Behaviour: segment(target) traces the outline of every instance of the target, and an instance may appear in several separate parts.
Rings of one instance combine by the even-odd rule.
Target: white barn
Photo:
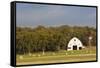
[[[83,45],[82,43],[78,38],[74,37],[69,41],[67,49],[68,51],[73,50],[80,50],[85,47]]]

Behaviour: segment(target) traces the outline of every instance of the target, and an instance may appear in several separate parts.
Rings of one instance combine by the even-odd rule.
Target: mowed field
[[[56,63],[71,62],[75,62],[90,61],[95,61],[96,59],[96,48],[93,48],[89,49],[78,50],[70,51],[66,51],[62,50],[58,52],[45,52],[43,55],[42,52],[35,53],[23,55],[17,55],[16,62],[17,65],[21,65],[36,64],[41,64]]]

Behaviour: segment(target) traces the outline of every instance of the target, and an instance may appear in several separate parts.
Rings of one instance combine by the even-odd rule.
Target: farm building
[[[85,47],[83,45],[82,43],[78,38],[74,37],[69,41],[67,49],[68,51],[71,50],[80,50]]]

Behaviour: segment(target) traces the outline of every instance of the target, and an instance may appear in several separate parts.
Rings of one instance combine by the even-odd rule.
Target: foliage
[[[39,26],[35,28],[23,27],[17,27],[16,30],[16,53],[19,54],[24,54],[29,53],[40,52],[42,51],[44,55],[45,50],[46,51],[51,51],[55,52],[53,51],[65,50],[67,49],[67,45],[69,41],[72,37],[76,37],[79,38],[82,42],[84,46],[88,46],[89,45],[88,40],[89,36],[91,36],[94,38],[91,41],[92,46],[95,46],[96,44],[96,29],[91,27],[92,28],[88,27],[80,27],[76,26],[72,27],[67,25],[62,25],[64,26],[54,27],[49,27]]]

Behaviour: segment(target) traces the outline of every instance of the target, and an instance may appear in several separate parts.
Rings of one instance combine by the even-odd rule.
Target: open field
[[[61,63],[66,62],[74,62],[89,61],[95,61],[96,59],[96,50],[94,49],[90,50],[86,49],[88,50],[82,50],[76,51],[78,50],[70,51],[66,51],[52,52],[45,52],[44,56],[42,53],[42,52],[30,54],[31,55],[26,54],[28,55],[17,55],[17,60],[16,58],[17,64],[17,65],[21,65],[34,64],[39,64],[54,63],[59,63],[63,62]]]

